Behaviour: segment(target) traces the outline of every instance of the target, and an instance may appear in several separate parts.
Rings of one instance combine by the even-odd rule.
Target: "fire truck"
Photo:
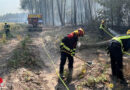
[[[28,30],[31,31],[42,31],[42,22],[43,24],[42,19],[42,15],[40,14],[29,14],[28,17]]]

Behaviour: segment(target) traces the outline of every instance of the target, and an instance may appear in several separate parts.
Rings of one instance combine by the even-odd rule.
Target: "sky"
[[[0,0],[0,15],[3,15],[7,13],[19,13],[23,11],[21,10],[20,9],[20,0]]]

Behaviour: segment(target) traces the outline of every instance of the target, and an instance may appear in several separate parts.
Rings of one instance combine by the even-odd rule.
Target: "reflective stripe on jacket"
[[[130,47],[130,35],[125,35],[127,36],[122,36],[111,38],[114,40],[118,41],[121,45],[122,51],[127,51]]]
[[[63,38],[61,43],[60,44],[61,47],[66,50],[71,52],[75,52],[78,39],[78,36],[75,35],[71,33],[72,34],[70,34]]]

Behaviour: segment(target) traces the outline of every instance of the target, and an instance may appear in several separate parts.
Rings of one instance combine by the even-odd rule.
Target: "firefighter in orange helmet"
[[[77,43],[79,37],[83,37],[85,33],[83,29],[81,28],[79,28],[73,32],[69,34],[63,38],[61,43],[60,43],[61,57],[60,68],[59,72],[62,79],[63,77],[64,66],[66,62],[67,57],[69,61],[68,67],[69,69],[69,73],[70,79],[72,77],[73,67],[73,61],[74,61],[73,57],[75,54],[76,47]]]

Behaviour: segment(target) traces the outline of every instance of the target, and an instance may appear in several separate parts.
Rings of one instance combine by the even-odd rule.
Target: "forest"
[[[129,26],[130,24],[130,0],[21,0],[21,8],[27,11],[32,14],[42,14],[43,16],[43,20],[45,25],[55,25],[59,24],[63,26],[66,25],[76,25],[87,24],[91,22],[97,21],[97,22],[102,20],[103,19],[107,20],[107,23],[112,26],[116,25],[117,26]]]

